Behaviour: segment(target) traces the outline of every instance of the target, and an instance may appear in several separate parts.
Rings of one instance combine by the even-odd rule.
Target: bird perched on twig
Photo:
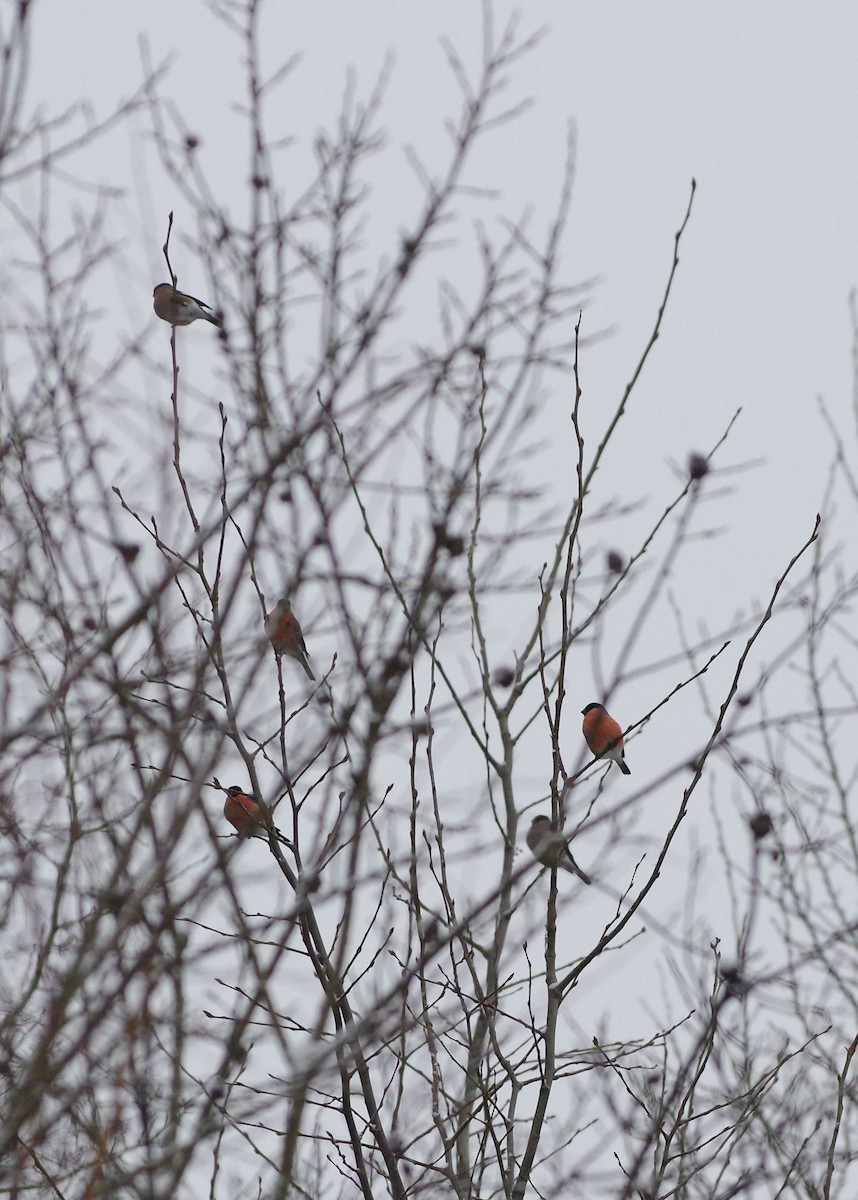
[[[607,712],[601,703],[590,703],[581,711],[584,718],[582,728],[585,739],[590,750],[596,758],[608,758],[615,762],[623,774],[628,775],[632,774],[624,759],[624,741],[621,727]]]
[[[273,824],[268,810],[239,786],[235,785],[226,788],[226,799],[224,805],[224,816],[243,838],[257,836],[268,839],[268,829],[272,830],[277,838],[286,845],[290,844],[287,839]]]
[[[311,681],[315,681],[315,677],[309,665],[307,651],[299,622],[292,611],[290,601],[286,598],[281,598],[273,609],[265,616],[264,629],[278,657],[285,654],[300,664]]]
[[[157,285],[153,293],[154,298],[153,307],[155,312],[160,318],[174,326],[186,326],[199,319],[203,319],[219,327],[223,321],[211,312],[210,306],[190,295],[173,288],[172,284],[164,282]]]
[[[538,815],[533,820],[526,836],[527,844],[534,856],[542,865],[564,870],[577,876],[586,884],[591,884],[592,880],[576,863],[569,849],[565,835],[552,827],[551,820],[547,815]]]

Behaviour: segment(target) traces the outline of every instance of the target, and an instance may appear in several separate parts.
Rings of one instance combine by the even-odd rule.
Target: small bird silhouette
[[[277,655],[285,655],[300,663],[310,680],[315,682],[315,677],[309,665],[306,647],[299,623],[292,611],[290,601],[286,598],[281,598],[273,609],[265,616],[264,629]]]
[[[154,289],[153,309],[160,318],[174,326],[186,326],[199,319],[203,319],[217,326],[221,326],[222,322],[220,318],[212,314],[210,306],[190,295],[173,288],[170,283],[160,283]]]
[[[631,772],[625,761],[624,752],[624,741],[621,727],[607,712],[602,704],[593,702],[587,705],[582,711],[584,718],[582,728],[585,739],[590,750],[596,758],[607,757],[616,763],[623,774],[630,776]]]
[[[542,865],[564,870],[577,876],[586,884],[591,884],[592,880],[576,863],[570,851],[564,834],[555,830],[552,826],[550,818],[546,815],[538,815],[533,820],[526,836],[527,844],[534,856]]]
[[[269,828],[273,830],[278,839],[288,845],[288,841],[272,822],[267,810],[256,800],[237,785],[226,788],[226,799],[224,805],[224,816],[243,838],[257,836],[267,839]]]

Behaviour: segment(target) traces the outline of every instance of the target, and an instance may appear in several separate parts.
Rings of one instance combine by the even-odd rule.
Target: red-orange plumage
[[[600,703],[591,703],[582,711],[584,718],[582,728],[588,747],[595,757],[608,757],[615,761],[624,774],[631,774],[624,758],[624,743],[621,725],[610,716]]]
[[[224,808],[224,815],[231,825],[241,834],[257,830],[264,833],[265,827],[260,808],[256,801],[237,786],[228,787]]]
[[[583,732],[589,748],[595,756],[599,756],[609,749],[616,747],[623,748],[622,730],[619,724],[601,707],[596,707],[585,713],[583,724]]]
[[[292,844],[273,823],[270,812],[262,801],[258,801],[236,784],[226,789],[226,799],[224,805],[224,816],[243,838],[256,836],[268,840],[271,833],[284,845],[291,848]]]
[[[285,598],[278,601],[277,605],[266,616],[264,625],[265,631],[276,653],[290,657],[300,663],[310,680],[315,682],[315,677],[308,663],[307,652],[300,625],[291,609],[290,602]]]

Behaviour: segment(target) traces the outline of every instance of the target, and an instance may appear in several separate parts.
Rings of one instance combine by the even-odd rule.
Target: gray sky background
[[[691,627],[717,628],[767,595],[786,561],[808,534],[822,495],[832,447],[816,408],[821,395],[846,429],[852,390],[848,295],[854,284],[858,187],[854,135],[858,81],[854,66],[858,11],[853,4],[528,3],[520,19],[521,32],[545,29],[544,38],[509,72],[508,104],[533,99],[527,111],[485,137],[465,181],[498,192],[499,200],[462,203],[492,231],[499,210],[514,218],[532,206],[534,232],[544,229],[557,203],[569,123],[574,122],[578,150],[572,212],[563,247],[563,273],[569,284],[595,277],[582,327],[587,334],[613,331],[583,353],[584,427],[594,437],[628,379],[651,330],[693,176],[698,189],[665,328],[617,437],[601,483],[602,497],[650,498],[640,528],[678,486],[674,465],[713,445],[738,407],[743,411],[718,466],[759,461],[753,470],[727,478],[732,492],[711,509],[711,527],[723,533],[689,548],[678,589]],[[448,38],[473,74],[482,55],[482,6],[444,2],[414,5],[376,1],[365,5],[269,3],[263,23],[263,58],[272,66],[299,54],[301,61],[269,101],[268,134],[293,140],[281,157],[280,185],[303,187],[317,131],[335,122],[351,71],[357,97],[366,98],[388,61],[391,70],[381,117],[388,143],[371,165],[373,196],[367,251],[391,250],[418,210],[421,196],[402,148],[412,144],[430,169],[438,169],[449,149],[444,125],[461,104],[439,39]],[[248,168],[239,41],[203,2],[48,6],[38,8],[30,87],[50,112],[86,97],[101,117],[139,85],[144,39],[152,62],[172,59],[164,85],[186,127],[200,137],[200,161],[231,212],[246,210]],[[111,314],[101,331],[107,354],[114,339],[151,329],[150,352],[162,358],[162,329],[151,314],[151,287],[165,274],[161,250],[168,210],[176,209],[176,247],[191,223],[181,197],[161,169],[143,116],[132,139],[126,128],[91,152],[92,176],[123,191],[127,225],[112,229],[122,253],[95,304]],[[568,419],[572,388],[554,379],[546,383],[543,412],[546,462],[562,493],[574,485]],[[670,750],[670,730],[654,727],[633,746],[637,771],[656,773]],[[181,286],[217,303],[211,284],[185,251],[178,255]],[[215,341],[197,335],[182,344],[194,371],[215,369]],[[137,403],[163,414],[167,393],[152,390],[127,406],[130,425],[138,419]],[[652,700],[650,688],[624,697],[622,718]],[[667,626],[651,648],[653,658],[670,650],[672,631]],[[515,9],[498,2],[494,26],[501,28]],[[427,322],[434,318],[434,297],[426,296]],[[422,331],[404,329],[403,346]]]
[[[652,330],[693,176],[698,187],[667,321],[606,466],[601,495],[650,498],[640,529],[677,488],[676,468],[692,450],[709,451],[740,406],[742,415],[718,461],[720,468],[757,461],[753,469],[727,477],[730,490],[711,510],[710,526],[723,532],[688,549],[679,589],[691,627],[719,628],[769,594],[775,579],[810,531],[823,494],[832,445],[817,412],[822,395],[842,428],[851,430],[852,374],[848,296],[855,282],[858,163],[856,152],[858,8],[853,4],[636,2],[522,5],[521,30],[547,29],[540,43],[509,73],[508,103],[533,99],[528,111],[489,134],[465,176],[468,183],[498,192],[501,202],[470,200],[462,207],[492,227],[500,208],[513,218],[532,205],[534,230],[544,229],[556,206],[570,121],[576,129],[577,158],[571,219],[563,243],[563,273],[569,284],[596,278],[584,318],[584,334],[611,333],[586,348],[581,360],[585,430],[596,432],[615,405]],[[358,97],[366,97],[392,54],[381,118],[388,144],[376,161],[368,251],[391,248],[418,210],[421,197],[402,147],[413,144],[430,169],[438,169],[447,151],[445,123],[461,106],[439,38],[447,37],[470,69],[480,61],[482,8],[457,1],[300,4],[270,0],[264,53],[271,66],[300,53],[301,60],[270,102],[269,134],[295,139],[282,157],[280,183],[306,178],[315,133],[336,120],[350,70]],[[31,86],[50,112],[85,96],[102,116],[141,80],[141,37],[153,62],[173,56],[164,85],[189,131],[199,136],[201,162],[233,212],[245,211],[248,172],[239,43],[199,0],[130,2],[44,5],[37,16]],[[151,328],[150,352],[167,362],[166,336],[151,312],[151,287],[166,275],[161,252],[168,210],[175,209],[178,235],[191,223],[177,192],[161,170],[142,116],[133,141],[124,130],[91,152],[92,176],[125,192],[119,268],[104,276],[105,291],[92,302],[111,314],[100,335],[109,343]],[[546,464],[562,489],[575,486],[568,417],[573,391],[554,378],[546,382],[543,411]],[[674,751],[669,726],[655,723],[628,751],[636,784],[657,774]],[[182,345],[195,369],[216,371],[217,341],[196,327]],[[180,286],[216,303],[212,282],[181,252]],[[655,701],[651,686],[632,687],[622,698],[621,720]],[[670,649],[671,628],[657,626],[654,659]],[[139,400],[145,408],[167,405],[168,386]],[[494,23],[501,28],[514,6],[497,3]],[[854,559],[855,533],[844,527],[845,554]],[[403,346],[422,333],[403,329]]]
[[[748,555],[748,593],[770,580],[816,510],[828,457],[828,441],[815,412],[818,394],[842,414],[851,390],[848,294],[853,285],[858,182],[853,143],[858,88],[853,59],[858,12],[850,5],[660,3],[527,5],[520,28],[547,30],[541,43],[510,72],[509,101],[534,100],[528,112],[486,137],[467,181],[496,190],[511,217],[533,205],[535,229],[545,226],[561,179],[567,123],[574,120],[578,145],[573,210],[563,249],[564,274],[571,283],[597,276],[584,332],[615,331],[583,358],[584,403],[595,411],[615,403],[651,327],[693,175],[699,186],[666,328],[614,450],[616,475],[650,496],[672,479],[666,464],[712,444],[738,406],[744,412],[721,462],[765,460],[718,515],[732,535],[700,557],[701,598],[710,597],[729,562],[734,584],[736,556]],[[445,121],[460,105],[438,38],[448,37],[471,68],[481,53],[481,6],[446,3],[407,5],[380,2],[367,5],[268,5],[264,56],[273,64],[300,53],[302,60],[269,105],[270,132],[295,139],[282,161],[300,183],[315,132],[337,116],[350,68],[358,96],[366,96],[392,52],[393,64],[381,121],[389,135],[372,196],[376,231],[390,245],[390,229],[406,229],[420,197],[401,147],[412,143],[431,169],[446,151]],[[170,54],[173,63],[165,86],[188,128],[201,136],[201,161],[234,212],[246,204],[247,155],[238,107],[243,97],[237,40],[203,3],[168,4],[153,0],[145,4],[41,7],[31,85],[52,109],[86,95],[100,115],[139,83],[142,36],[155,63]],[[160,249],[169,208],[182,228],[182,202],[160,172],[142,123],[133,145],[125,133],[94,174],[127,191],[125,242],[128,278],[116,280],[116,304],[134,330],[146,319],[151,285],[165,274]],[[182,281],[201,294],[208,284],[185,260]],[[513,6],[497,4],[495,26],[502,26]],[[554,394],[545,402],[567,412],[567,397]]]

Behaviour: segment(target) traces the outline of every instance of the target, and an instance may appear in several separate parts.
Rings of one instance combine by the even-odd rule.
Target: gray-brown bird
[[[153,307],[155,312],[160,318],[174,326],[186,326],[199,319],[203,319],[217,326],[221,326],[222,322],[220,318],[212,314],[210,306],[190,295],[173,288],[171,284],[166,282],[157,284],[153,293],[154,298]]]
[[[565,835],[552,827],[551,820],[547,815],[538,815],[533,820],[526,836],[527,844],[537,861],[543,865],[563,870],[576,875],[586,884],[592,884],[591,878],[579,868],[568,847]]]
[[[315,682],[315,677],[309,665],[307,651],[301,629],[297,619],[292,612],[290,601],[286,598],[281,598],[265,619],[264,629],[277,655],[285,655],[300,663],[310,680]]]

